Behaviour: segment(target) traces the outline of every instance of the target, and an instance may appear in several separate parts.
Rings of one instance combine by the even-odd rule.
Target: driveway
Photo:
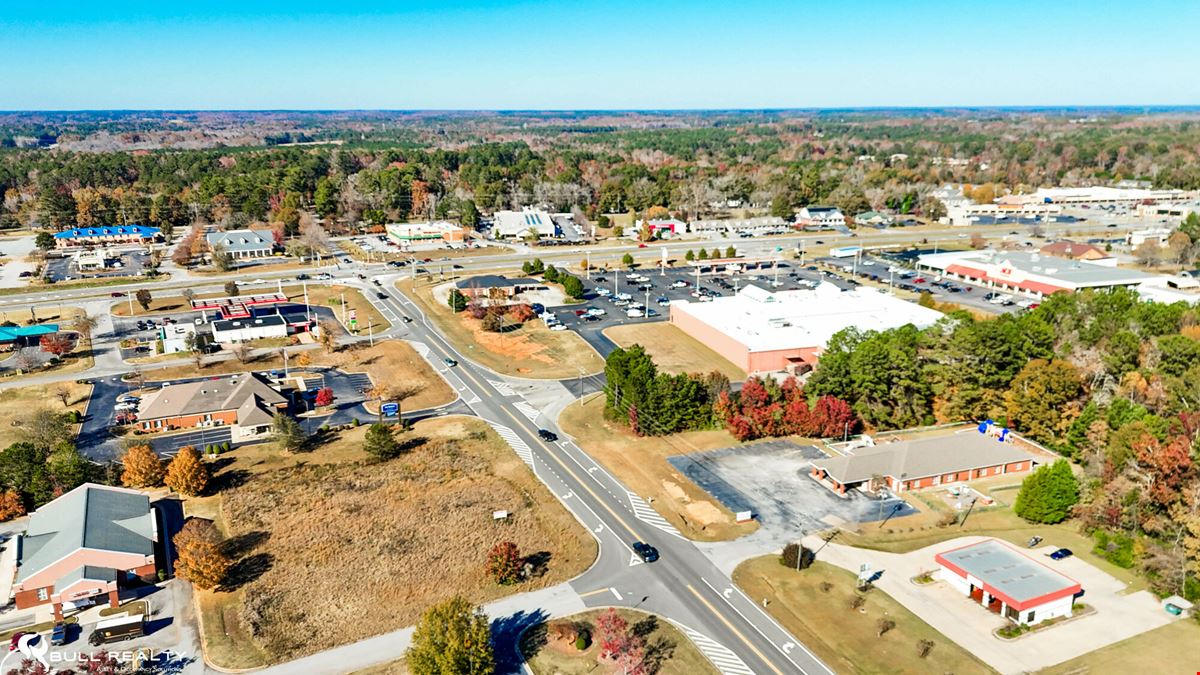
[[[1167,624],[1176,619],[1165,612],[1153,595],[1146,590],[1122,596],[1126,585],[1098,568],[1077,558],[1054,561],[1045,556],[1058,547],[1052,544],[1025,553],[1036,560],[1080,582],[1085,593],[1080,601],[1095,608],[1096,612],[1011,640],[999,640],[991,631],[1006,624],[1006,620],[988,611],[942,582],[918,586],[910,581],[912,577],[937,568],[934,554],[987,539],[978,535],[947,541],[904,554],[878,552],[831,543],[821,551],[819,559],[856,573],[862,563],[868,563],[882,575],[874,584],[944,635],[1004,675],[1037,671]],[[805,544],[815,549],[825,542],[812,536]]]

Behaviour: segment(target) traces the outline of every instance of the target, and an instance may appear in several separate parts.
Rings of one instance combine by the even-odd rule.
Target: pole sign
[[[382,415],[389,417],[395,416],[399,414],[399,404],[395,402],[386,402],[381,405],[381,411]]]
[[[348,314],[348,318],[351,328],[355,329],[357,324],[356,311],[357,310],[351,309]]]

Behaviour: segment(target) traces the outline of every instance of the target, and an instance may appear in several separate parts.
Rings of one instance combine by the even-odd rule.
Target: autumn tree
[[[21,494],[12,488],[0,492],[0,521],[8,521],[21,516],[25,515],[26,511]]]
[[[334,401],[335,397],[332,388],[328,387],[322,387],[317,390],[314,401],[316,406],[324,408],[330,406]]]
[[[332,321],[326,320],[321,320],[318,324],[318,340],[325,349],[328,354],[337,351],[336,326]]]
[[[495,668],[489,620],[480,609],[461,597],[454,597],[431,607],[424,612],[413,633],[411,645],[406,653],[406,666],[413,675],[490,675]]]
[[[136,301],[145,312],[149,307],[152,300],[151,292],[147,289],[138,289],[135,293],[134,297]]]
[[[164,480],[165,484],[176,492],[188,496],[196,496],[202,494],[210,478],[210,473],[199,452],[193,445],[182,447],[168,465]]]
[[[157,487],[163,483],[164,473],[163,463],[158,455],[149,444],[136,444],[127,449],[121,460],[124,468],[121,477],[122,483],[129,487],[142,488]]]
[[[223,286],[224,295],[232,297],[237,297],[240,293],[240,286],[234,281],[227,281]]]
[[[223,539],[211,521],[191,517],[173,539],[176,550],[175,572],[178,577],[189,581],[198,588],[205,590],[214,588],[223,582],[231,565],[231,561],[222,549]]]
[[[522,560],[520,554],[519,549],[515,543],[510,541],[504,541],[496,544],[489,552],[487,566],[488,574],[498,583],[502,585],[509,585],[517,583],[520,579],[521,565]]]
[[[74,346],[74,342],[70,336],[60,333],[55,333],[42,336],[39,341],[40,348],[45,352],[52,354],[55,356],[60,357],[70,352]]]

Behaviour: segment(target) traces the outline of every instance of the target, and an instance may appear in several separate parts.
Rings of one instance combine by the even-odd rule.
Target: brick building
[[[275,413],[287,410],[288,399],[263,378],[255,373],[244,373],[227,377],[217,378],[166,386],[145,396],[138,405],[137,424],[144,431],[158,431],[215,426],[231,426],[234,440],[256,437],[270,433]]]
[[[86,483],[46,504],[31,514],[26,532],[17,536],[17,573],[13,588],[16,607],[22,609],[52,603],[56,619],[61,620],[64,611],[96,599],[107,600],[111,607],[118,607],[120,585],[133,579],[154,580],[157,570],[154,549],[159,533],[148,495],[138,491]]]

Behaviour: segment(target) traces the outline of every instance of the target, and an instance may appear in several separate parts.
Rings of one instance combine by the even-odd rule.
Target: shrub
[[[780,560],[781,564],[790,568],[801,570],[806,569],[811,566],[815,556],[812,551],[796,543],[791,543],[784,547]]]
[[[360,421],[358,418],[354,418],[350,423],[352,427],[356,427],[360,426]]]
[[[575,641],[575,648],[579,651],[584,651],[590,646],[590,642],[586,634],[580,634]]]
[[[828,593],[832,590],[833,586],[832,582],[826,581],[822,581],[819,585],[819,589],[824,593]]]
[[[895,621],[887,618],[880,618],[877,622],[877,637],[881,637],[891,630],[895,628],[896,624]]]
[[[1127,569],[1132,568],[1134,564],[1134,539],[1128,536],[1118,533],[1109,533],[1101,530],[1092,534],[1096,544],[1092,552],[1115,565]]]
[[[852,596],[850,604],[850,610],[856,610],[862,608],[866,601],[865,597],[856,594]]]
[[[924,659],[928,657],[935,645],[934,641],[923,639],[918,641],[918,654],[920,658]]]

